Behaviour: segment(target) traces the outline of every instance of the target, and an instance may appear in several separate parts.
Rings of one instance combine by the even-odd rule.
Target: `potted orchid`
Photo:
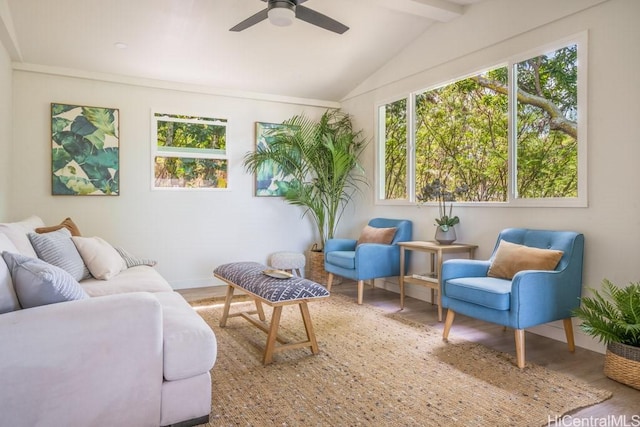
[[[431,183],[427,183],[417,195],[417,199],[422,203],[433,201],[437,201],[439,217],[435,219],[437,225],[435,239],[442,244],[452,244],[457,238],[454,226],[460,223],[459,217],[452,214],[453,204],[457,196],[468,192],[468,187],[464,185],[452,191],[447,189],[440,179],[436,178]]]

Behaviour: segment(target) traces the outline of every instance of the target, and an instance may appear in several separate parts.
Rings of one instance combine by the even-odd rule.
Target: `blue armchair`
[[[503,230],[500,234],[490,260],[485,261],[456,259],[445,261],[442,268],[442,306],[448,309],[442,338],[447,339],[456,313],[505,326],[515,329],[516,357],[518,368],[525,367],[525,328],[558,320],[563,320],[567,343],[571,352],[575,350],[573,331],[571,320],[572,310],[578,307],[581,294],[584,242],[584,235],[575,232],[536,230],[511,228]],[[559,250],[563,252],[555,270],[523,270],[514,274],[511,280],[503,278],[491,277],[488,274],[502,240],[531,248],[550,249]]]
[[[327,285],[327,290],[331,289],[334,274],[358,281],[358,304],[362,304],[363,298],[364,280],[400,275],[400,248],[396,243],[404,241],[410,241],[412,237],[412,222],[407,220],[376,218],[369,221],[368,225],[377,228],[386,228],[395,227],[396,231],[390,244],[372,243],[365,243],[357,244],[357,239],[328,239],[325,244],[325,255],[324,268],[329,274]]]

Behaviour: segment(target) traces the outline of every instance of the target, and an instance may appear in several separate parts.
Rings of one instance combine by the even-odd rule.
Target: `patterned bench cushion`
[[[322,286],[317,283],[307,279],[297,277],[293,277],[288,279],[279,279],[268,276],[263,273],[268,267],[259,263],[253,262],[236,262],[220,265],[214,270],[214,274],[264,299],[273,303],[285,301],[325,297],[329,296],[329,292]]]

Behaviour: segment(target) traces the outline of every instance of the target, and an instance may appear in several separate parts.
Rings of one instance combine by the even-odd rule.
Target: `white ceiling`
[[[275,27],[266,20],[240,33],[228,31],[231,27],[266,7],[266,3],[258,0],[1,0],[8,5],[8,16],[3,16],[4,33],[12,33],[13,48],[9,50],[14,62],[88,72],[95,72],[209,86],[213,88],[333,101],[338,101],[432,25],[439,22],[445,23],[462,15],[471,4],[483,0],[308,0],[304,6],[329,16],[351,28],[341,36],[299,20],[289,27]],[[122,42],[128,46],[122,49],[115,46]]]

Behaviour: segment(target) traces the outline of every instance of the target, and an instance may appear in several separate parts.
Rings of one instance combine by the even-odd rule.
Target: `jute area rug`
[[[442,341],[441,332],[406,320],[366,304],[359,306],[351,299],[335,294],[326,299],[310,303],[309,307],[320,349],[319,355],[312,355],[309,348],[276,353],[273,364],[264,367],[261,363],[266,334],[242,318],[230,318],[225,329],[217,326],[223,309],[221,303],[209,306],[194,303],[197,311],[214,330],[218,341],[218,359],[212,371],[213,394],[210,426],[541,426],[570,411],[600,402],[610,397],[610,392],[596,389],[580,380],[529,363],[523,371],[516,367],[512,356],[497,352],[480,345],[453,339],[446,343]],[[284,307],[281,323],[281,335],[299,340],[305,337],[298,306]],[[231,310],[246,306],[250,301],[232,305]],[[269,317],[270,308],[264,307]]]

